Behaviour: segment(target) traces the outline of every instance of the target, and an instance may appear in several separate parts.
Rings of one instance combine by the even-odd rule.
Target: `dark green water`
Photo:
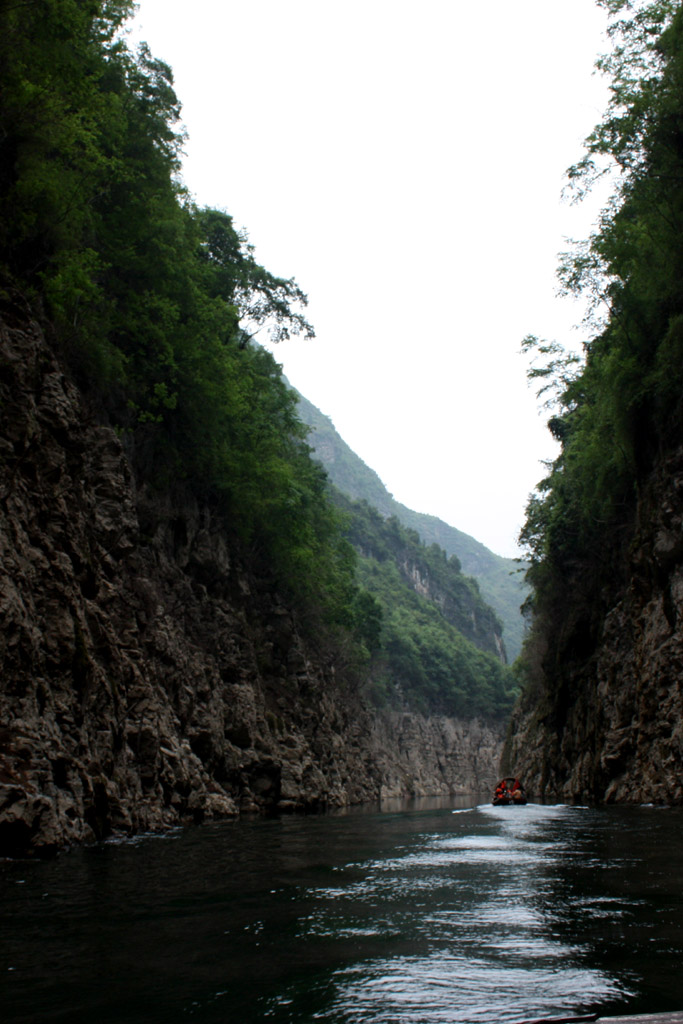
[[[423,809],[228,823],[67,853],[51,863],[0,863],[0,1019],[4,1024],[66,1022],[277,1022],[324,1022],[328,1024],[422,1024],[507,1021],[597,1011],[606,1014],[683,1009],[683,813],[676,809],[594,809],[529,805],[524,808],[479,807]]]

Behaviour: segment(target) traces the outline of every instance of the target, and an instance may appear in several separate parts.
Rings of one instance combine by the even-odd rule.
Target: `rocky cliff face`
[[[683,447],[662,458],[641,492],[634,535],[629,549],[626,582],[614,591],[600,625],[596,642],[587,643],[577,616],[564,642],[566,657],[545,685],[524,697],[515,713],[504,761],[505,767],[519,772],[535,792],[553,794],[569,800],[590,799],[631,802],[682,803],[683,792]]]
[[[433,580],[424,565],[419,564],[406,552],[398,552],[397,557],[397,566],[404,580],[421,596],[434,603],[439,609],[444,618],[475,644],[480,649],[500,660],[503,664],[507,664],[507,655],[501,628],[492,609],[477,598],[464,586],[457,589],[445,590]]]
[[[503,738],[490,726],[405,715],[373,715],[339,678],[324,651],[304,635],[294,613],[237,557],[219,515],[180,490],[162,496],[135,484],[126,452],[115,432],[87,415],[81,396],[61,368],[39,328],[18,301],[3,310],[0,325],[0,611],[0,855],[48,854],[68,844],[122,832],[156,830],[180,822],[271,810],[318,809],[392,796],[463,792],[491,786]]]
[[[490,793],[495,785],[498,761],[501,753],[504,730],[478,720],[464,721],[446,717],[424,717],[408,713],[384,711],[372,716],[370,728],[370,744],[380,775],[380,799],[410,796],[424,796],[477,793]]]

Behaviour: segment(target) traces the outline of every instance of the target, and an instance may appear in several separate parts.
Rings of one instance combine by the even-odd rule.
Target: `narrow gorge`
[[[537,800],[683,804],[683,287],[683,7],[666,0],[597,0],[608,15],[613,50],[598,64],[611,78],[609,106],[567,179],[579,200],[611,172],[614,190],[588,239],[561,256],[560,287],[586,305],[580,340],[573,348],[530,335],[522,342],[557,451],[527,506],[523,564],[498,556],[447,523],[401,505],[337,434],[330,420],[288,385],[270,349],[296,335],[312,340],[306,297],[294,278],[277,277],[257,262],[247,235],[224,209],[200,206],[181,179],[185,135],[171,69],[143,44],[129,49],[125,28],[134,14],[133,0],[43,1],[0,8],[0,510],[0,856],[50,856],[71,845],[242,815],[322,811],[397,798],[489,793],[501,769],[520,775]],[[478,481],[453,478],[453,487],[476,489]],[[463,374],[456,385],[487,388]],[[464,430],[447,444],[472,444]],[[480,469],[497,482],[495,464]]]

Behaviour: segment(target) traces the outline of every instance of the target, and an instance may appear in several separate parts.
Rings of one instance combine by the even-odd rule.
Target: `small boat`
[[[497,784],[492,801],[493,806],[520,805],[525,805],[527,801],[524,789],[518,778],[512,777],[505,777]]]

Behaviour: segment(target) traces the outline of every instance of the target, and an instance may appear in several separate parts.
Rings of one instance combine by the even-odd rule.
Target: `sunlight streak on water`
[[[361,876],[334,887],[321,887],[310,893],[317,905],[300,924],[301,934],[331,940],[335,938],[394,940],[396,956],[363,957],[336,970],[331,980],[335,994],[331,1005],[313,1015],[314,1020],[402,1024],[517,1020],[541,1016],[628,996],[629,987],[589,961],[589,950],[556,931],[559,915],[551,897],[554,873],[571,848],[571,836],[547,829],[573,817],[571,808],[528,806],[511,810],[480,806],[466,819],[461,814],[453,832],[425,832],[396,855],[348,864],[347,871]],[[622,905],[612,907],[603,899],[586,912],[623,914]]]

